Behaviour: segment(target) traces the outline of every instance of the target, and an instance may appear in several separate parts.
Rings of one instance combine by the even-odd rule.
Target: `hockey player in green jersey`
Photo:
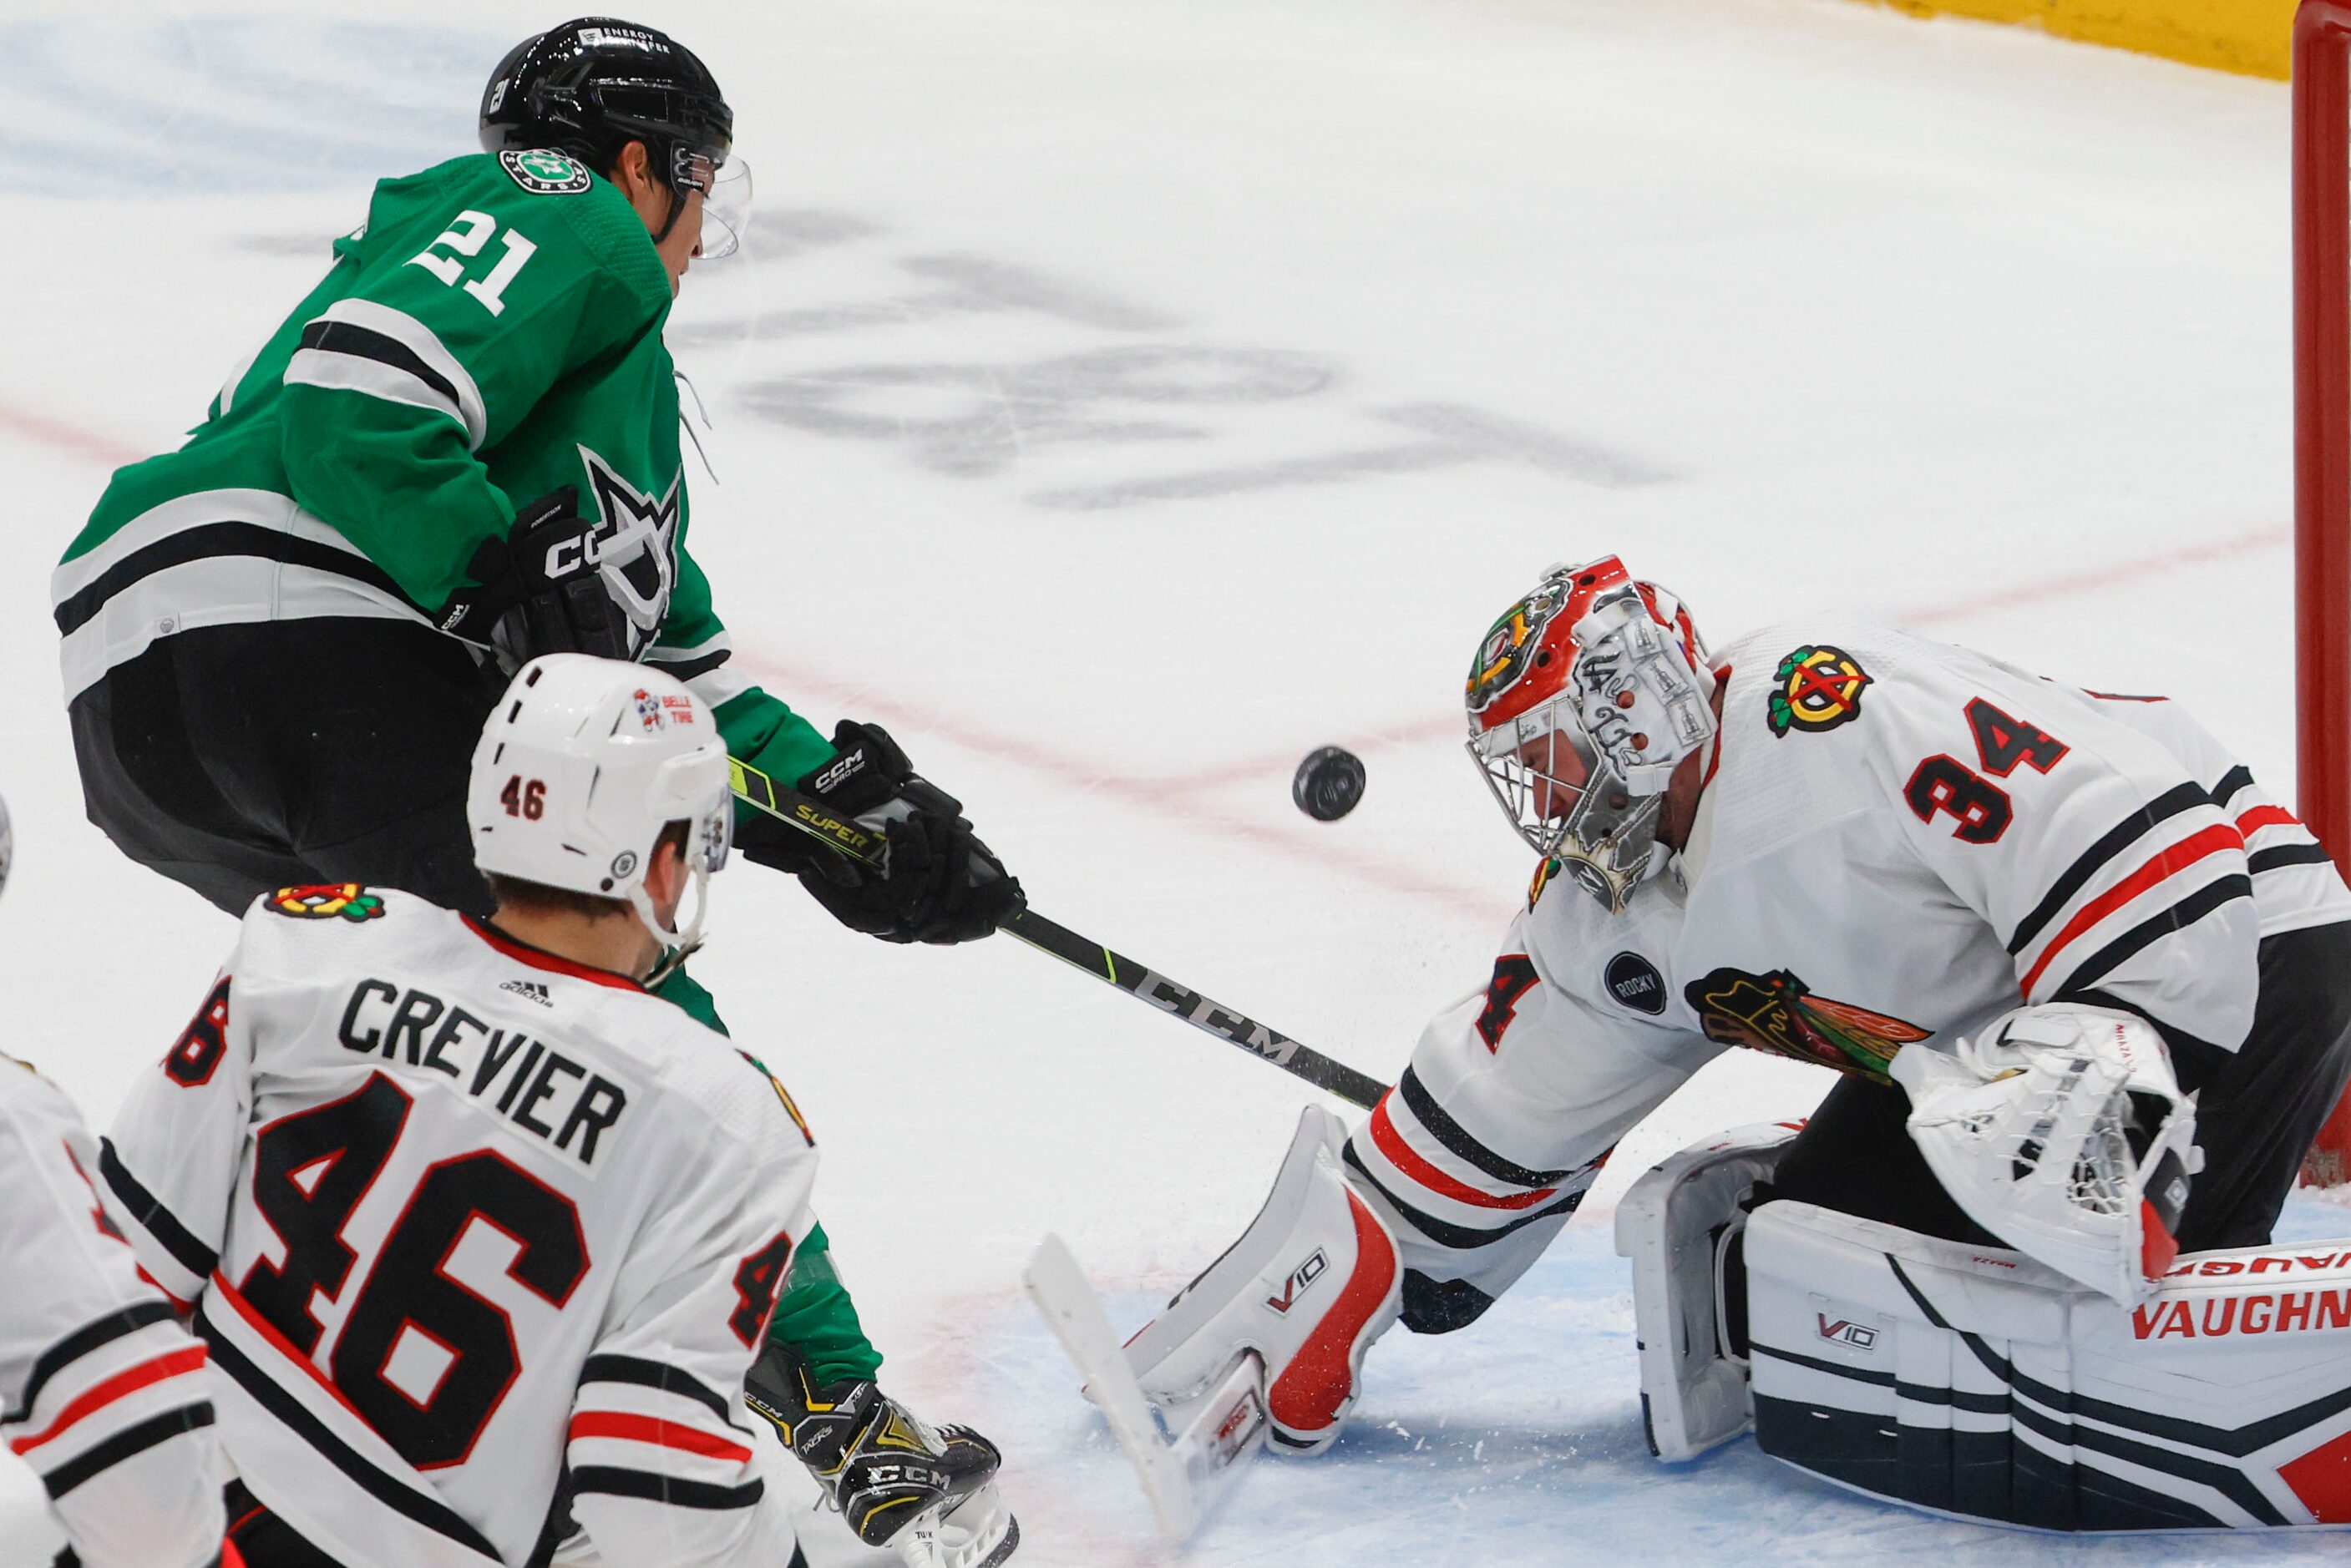
[[[71,723],[89,816],[128,854],[235,914],[273,888],[377,882],[478,915],[489,909],[465,822],[471,746],[512,669],[541,653],[572,651],[642,660],[684,681],[714,711],[730,753],[883,832],[886,872],[860,871],[756,813],[739,820],[737,845],[749,858],[792,873],[843,923],[893,941],[956,942],[987,935],[1020,896],[952,798],[922,778],[881,728],[844,721],[829,741],[783,701],[735,675],[709,582],[690,554],[674,367],[661,336],[675,291],[693,261],[733,249],[742,214],[726,202],[733,115],[703,62],[660,32],[609,18],[583,18],[524,41],[497,67],[481,102],[482,151],[378,185],[363,225],[335,243],[329,272],[226,383],[183,447],[118,472],[52,578]],[[925,1512],[920,1480],[859,1488],[878,1468],[851,1462],[899,1425],[819,1231],[805,1241],[775,1322],[764,1406],[871,1543]],[[708,996],[679,976],[675,999],[712,1023]]]

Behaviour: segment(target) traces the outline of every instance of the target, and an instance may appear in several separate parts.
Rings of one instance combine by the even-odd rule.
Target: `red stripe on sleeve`
[[[568,1429],[567,1441],[586,1438],[615,1438],[641,1442],[730,1460],[747,1460],[753,1456],[749,1449],[688,1426],[644,1415],[606,1411],[590,1411],[574,1414]]]
[[[1520,1210],[1532,1207],[1555,1195],[1557,1189],[1546,1187],[1518,1195],[1496,1196],[1470,1187],[1439,1169],[1412,1149],[1394,1126],[1386,1107],[1394,1090],[1383,1096],[1368,1124],[1374,1143],[1384,1157],[1407,1177],[1426,1189],[1453,1200],[1482,1208],[1503,1210]]]
[[[2064,928],[2026,972],[2019,987],[2028,1001],[2032,1000],[2033,987],[2056,955],[2084,933],[2152,887],[2202,859],[2231,849],[2242,851],[2243,838],[2235,826],[2224,824],[2210,826],[2168,847],[2113,888],[2084,907]]]
[[[57,1438],[70,1428],[103,1407],[147,1386],[203,1367],[208,1355],[203,1344],[190,1344],[117,1374],[95,1385],[67,1405],[47,1428],[36,1434],[11,1440],[9,1448],[21,1456]]]
[[[2298,819],[2285,808],[2273,804],[2257,807],[2238,817],[2234,826],[2241,836],[2248,837],[2262,828],[2280,826],[2300,826]]]

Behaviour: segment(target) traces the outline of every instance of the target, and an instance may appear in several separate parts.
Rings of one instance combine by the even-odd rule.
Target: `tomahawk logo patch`
[[[1608,993],[1624,1007],[1653,1016],[1663,1014],[1667,1004],[1667,992],[1662,976],[1655,965],[1644,956],[1630,950],[1615,954],[1608,962],[1604,976]]]
[[[1709,1039],[1806,1061],[1879,1082],[1891,1082],[1886,1070],[1894,1054],[1906,1044],[1926,1039],[1931,1032],[1896,1018],[1813,994],[1802,980],[1783,970],[1757,974],[1725,966],[1685,986],[1685,999],[1698,1016],[1702,1031]]]
[[[1768,695],[1768,720],[1771,734],[1782,737],[1792,730],[1816,732],[1835,728],[1860,717],[1862,694],[1872,679],[1849,654],[1828,645],[1803,645],[1786,655],[1775,669],[1775,685]]]
[[[524,191],[536,194],[583,193],[590,188],[591,178],[587,168],[562,152],[549,150],[507,150],[497,154],[500,163],[511,179]]]
[[[268,897],[267,906],[273,912],[297,919],[326,919],[339,917],[356,922],[381,917],[385,911],[381,899],[357,883],[297,886],[279,888]]]

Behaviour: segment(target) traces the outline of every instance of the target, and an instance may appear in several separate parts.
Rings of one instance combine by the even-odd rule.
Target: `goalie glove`
[[[995,1444],[967,1427],[929,1428],[866,1379],[845,1378],[820,1386],[799,1356],[771,1339],[746,1379],[747,1404],[774,1427],[786,1445],[810,1470],[862,1542],[875,1548],[897,1542],[907,1561],[923,1568],[940,1562],[981,1568],[1008,1559],[1019,1538],[1017,1524],[995,1501],[990,1483],[1001,1461]]]
[[[1949,1054],[1912,1046],[1896,1054],[1890,1072],[1913,1104],[1907,1128],[1944,1189],[1976,1222],[2033,1260],[2127,1306],[2141,1303],[2178,1255],[2177,1227],[2203,1155],[2195,1147],[2194,1100],[2179,1089],[2160,1034],[2144,1020],[2118,1010],[2060,1002],[2020,1009],[1997,1019]]]

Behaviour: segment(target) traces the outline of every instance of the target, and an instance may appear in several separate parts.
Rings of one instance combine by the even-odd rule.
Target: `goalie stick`
[[[1373,1109],[1384,1091],[1384,1085],[1024,907],[1006,918],[998,929],[1362,1108]],[[758,810],[800,830],[852,860],[878,867],[885,848],[883,837],[781,784],[758,768],[729,757],[730,776],[735,794]]]
[[[1166,1439],[1102,1309],[1066,1242],[1049,1233],[1023,1270],[1023,1287],[1085,1379],[1086,1388],[1132,1463],[1164,1534],[1179,1542],[1191,1533],[1240,1462],[1262,1446],[1268,1427],[1263,1366],[1254,1353],[1245,1353],[1181,1430]]]

